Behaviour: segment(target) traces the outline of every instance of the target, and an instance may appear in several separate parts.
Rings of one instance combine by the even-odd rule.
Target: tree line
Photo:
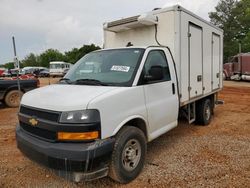
[[[24,67],[30,66],[49,67],[49,63],[52,61],[62,61],[74,64],[75,63],[82,57],[86,54],[95,50],[101,49],[100,48],[100,47],[93,44],[89,45],[83,45],[82,47],[78,48],[73,48],[72,50],[62,53],[56,49],[49,49],[38,55],[37,55],[33,53],[28,54],[24,59],[20,61],[20,64],[21,68]],[[10,62],[5,64],[4,63],[3,67],[10,69],[14,68],[14,63],[12,62]]]
[[[228,62],[229,58],[239,53],[239,46],[241,46],[241,52],[250,52],[250,0],[220,0],[215,8],[215,11],[209,13],[210,21],[215,25],[224,30],[224,63]]]

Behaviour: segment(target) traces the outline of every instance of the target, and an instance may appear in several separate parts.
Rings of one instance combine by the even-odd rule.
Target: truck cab
[[[241,80],[250,81],[250,53],[241,53],[232,57],[231,60],[223,65],[223,71],[225,78],[226,79],[237,80]]]
[[[179,105],[178,92],[174,64],[169,49],[162,47],[130,47],[128,48],[110,49],[93,52],[80,59],[76,64],[58,84],[49,86],[32,91],[23,96],[19,114],[19,125],[16,132],[18,146],[21,151],[34,160],[54,169],[61,170],[71,169],[76,172],[85,172],[84,177],[93,178],[105,176],[109,172],[110,160],[115,147],[117,152],[126,152],[121,160],[126,178],[120,182],[130,181],[134,176],[138,174],[143,165],[146,148],[146,143],[177,126],[177,121]],[[124,132],[132,131],[134,135],[124,139]],[[129,173],[135,171],[133,177],[126,177]],[[117,165],[113,164],[113,172]],[[124,146],[121,142],[126,142]],[[92,68],[90,72],[90,63]],[[92,166],[93,160],[95,164]]]

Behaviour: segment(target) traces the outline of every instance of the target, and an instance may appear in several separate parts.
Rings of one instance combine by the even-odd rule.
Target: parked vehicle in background
[[[0,80],[0,101],[3,101],[7,106],[12,107],[17,107],[19,106],[20,98],[23,94],[29,91],[38,87],[39,85],[39,80],[35,79],[20,80],[19,79],[20,83],[21,92],[19,93],[17,84],[17,80],[13,80],[7,79],[9,80]]]
[[[22,67],[21,74],[25,74],[23,75],[28,74],[34,74],[38,76],[39,76],[40,72],[44,70],[49,70],[45,67],[24,67],[23,69]]]
[[[6,69],[2,75],[4,77],[10,77],[11,75],[11,71],[7,69]]]
[[[15,69],[11,69],[10,68],[9,73],[11,77],[15,77],[19,74],[20,76],[22,74],[20,69],[14,68]]]
[[[38,89],[25,94],[22,99],[19,114],[19,124],[16,130],[16,138],[18,147],[26,156],[35,161],[53,169],[58,170],[58,174],[74,181],[91,180],[109,175],[114,180],[121,183],[128,183],[137,177],[143,168],[146,159],[147,143],[174,128],[178,125],[179,112],[183,113],[189,123],[195,122],[199,125],[208,125],[212,119],[215,105],[218,101],[217,94],[222,88],[223,31],[215,26],[180,6],[174,6],[104,24],[104,49],[87,54],[76,63],[59,83]]]
[[[58,76],[62,76],[61,77],[65,75],[65,70],[69,70],[71,68],[72,64],[64,62],[58,61],[53,61],[55,62],[50,62],[50,76],[54,77]]]
[[[33,74],[20,74],[19,77],[20,80],[36,79],[37,79],[37,76]],[[13,76],[9,79],[13,80],[17,80],[17,76]]]
[[[4,68],[0,68],[0,77],[3,77],[3,73],[4,73],[6,69]]]
[[[33,74],[34,68],[32,67],[25,67],[21,69],[21,73],[24,74]]]
[[[5,69],[1,71],[0,76],[1,77],[8,77],[17,76],[17,73],[18,69]],[[19,70],[19,74],[23,74],[20,72]]]
[[[229,62],[224,64],[223,67],[224,71],[223,69],[224,78],[226,79],[237,80],[245,80],[250,81],[250,52],[246,53],[243,53],[233,56]]]
[[[49,77],[50,75],[49,68],[48,70],[47,68],[43,70],[39,72],[38,78],[39,77]]]

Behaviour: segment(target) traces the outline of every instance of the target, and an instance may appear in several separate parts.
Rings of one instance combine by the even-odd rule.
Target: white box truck
[[[144,14],[104,24],[104,49],[89,53],[77,62],[59,83],[34,90],[24,95],[22,99],[19,114],[19,124],[16,129],[17,147],[28,157],[37,162],[56,170],[60,175],[72,178],[75,181],[90,180],[108,175],[113,179],[121,183],[128,183],[137,177],[144,166],[147,143],[177,126],[179,113],[184,114],[190,124],[195,121],[200,125],[207,125],[211,120],[218,93],[222,88],[222,59],[223,31],[181,7],[177,6],[157,10]]]

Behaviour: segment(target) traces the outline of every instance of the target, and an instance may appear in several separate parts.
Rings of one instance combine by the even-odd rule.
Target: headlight
[[[100,122],[100,114],[98,110],[92,109],[88,109],[90,110],[73,111],[66,112],[62,112],[61,116],[60,117],[60,123],[79,123],[77,124],[84,123],[89,123]]]

